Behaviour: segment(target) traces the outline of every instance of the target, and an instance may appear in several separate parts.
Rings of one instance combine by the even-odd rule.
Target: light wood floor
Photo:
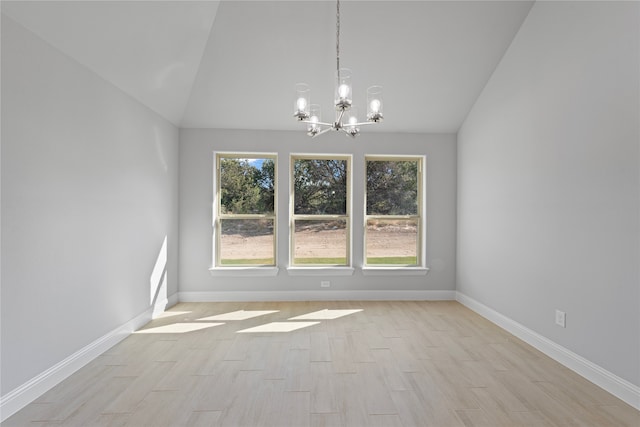
[[[268,303],[181,303],[140,330],[153,333],[135,333],[3,423],[7,426],[420,426],[640,426],[640,413],[631,407],[455,302],[274,302]],[[291,332],[237,332],[273,322],[320,322]],[[276,312],[244,320],[221,320],[209,317],[240,310],[272,310]],[[363,310],[352,313],[327,311],[308,317],[346,316],[322,320],[288,320],[289,318],[323,310]],[[191,332],[169,333],[159,327],[174,328],[205,327]]]

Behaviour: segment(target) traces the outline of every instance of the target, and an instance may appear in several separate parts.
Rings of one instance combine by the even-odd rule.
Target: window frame
[[[311,153],[312,154],[291,153],[289,164],[289,188],[290,192],[289,197],[289,265],[288,270],[289,274],[316,271],[320,274],[330,274],[331,269],[335,274],[342,275],[353,275],[352,260],[352,183],[353,178],[352,173],[352,167],[353,155],[347,154]],[[325,215],[317,214],[295,214],[295,160],[346,160],[347,174],[346,203],[345,214],[329,214]],[[345,254],[346,260],[345,264],[295,264],[295,224],[296,220],[331,220],[333,219],[343,219],[346,223],[346,247]]]
[[[276,275],[278,270],[277,265],[278,231],[277,232],[278,210],[278,154],[261,152],[234,152],[214,152],[213,183],[213,203],[212,210],[213,214],[212,223],[213,228],[212,249],[212,265],[210,269],[211,275],[223,275],[227,272],[236,273],[244,273],[249,276],[260,275]],[[220,171],[222,159],[271,159],[274,163],[274,206],[273,213],[249,214],[234,214],[222,213],[221,196],[221,178]],[[221,264],[221,239],[222,233],[221,222],[225,219],[268,219],[273,221],[273,264]]]
[[[379,271],[392,271],[403,270],[408,272],[413,271],[424,274],[429,270],[426,266],[426,155],[386,155],[366,154],[364,157],[364,186],[363,191],[364,195],[363,214],[363,253],[362,268],[364,273]],[[367,165],[369,161],[389,161],[393,162],[404,161],[418,162],[417,173],[417,193],[418,197],[417,204],[417,213],[414,215],[370,215],[367,213],[368,179]],[[369,220],[376,220],[374,219],[405,220],[416,220],[417,224],[416,259],[416,264],[369,264],[367,261],[367,225]]]

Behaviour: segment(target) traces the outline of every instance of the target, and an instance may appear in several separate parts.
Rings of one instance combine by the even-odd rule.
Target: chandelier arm
[[[328,128],[326,128],[312,136],[311,138],[314,138],[327,132],[333,129],[330,127]]]
[[[348,136],[354,138],[359,135],[359,130],[357,130],[354,132],[348,130],[344,128],[340,129],[342,131]]]
[[[372,121],[368,121],[366,122],[361,122],[353,124],[349,124],[346,126],[355,126],[368,125],[372,125],[377,123]]]
[[[303,123],[314,124],[322,126],[333,126],[333,124],[332,123],[322,122],[313,122],[309,120],[302,120],[301,122]]]

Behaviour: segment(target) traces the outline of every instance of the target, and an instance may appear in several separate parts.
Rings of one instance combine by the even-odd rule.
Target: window
[[[291,187],[291,228],[290,232],[291,242],[291,266],[350,266],[350,164],[351,160],[350,156],[327,156],[297,155],[291,157],[292,182]]]
[[[216,155],[215,212],[214,226],[215,230],[215,267],[244,266],[275,266],[276,230],[276,155],[219,153]]]
[[[366,156],[366,195],[365,230],[365,266],[387,267],[409,266],[418,267],[422,265],[423,215],[423,158],[415,156],[409,157],[394,157]]]

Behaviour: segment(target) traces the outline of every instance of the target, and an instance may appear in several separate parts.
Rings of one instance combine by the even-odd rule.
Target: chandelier
[[[301,83],[296,84],[296,96],[294,110],[294,117],[299,121],[307,124],[307,135],[315,137],[331,130],[342,131],[354,138],[360,133],[360,126],[379,122],[383,119],[382,86],[372,86],[367,89],[367,113],[365,122],[358,122],[356,107],[352,107],[352,95],[351,70],[347,68],[340,68],[340,0],[337,0],[336,23],[336,74],[334,99],[335,111],[335,121],[331,123],[321,121],[321,107],[317,104],[311,104],[309,84]]]

